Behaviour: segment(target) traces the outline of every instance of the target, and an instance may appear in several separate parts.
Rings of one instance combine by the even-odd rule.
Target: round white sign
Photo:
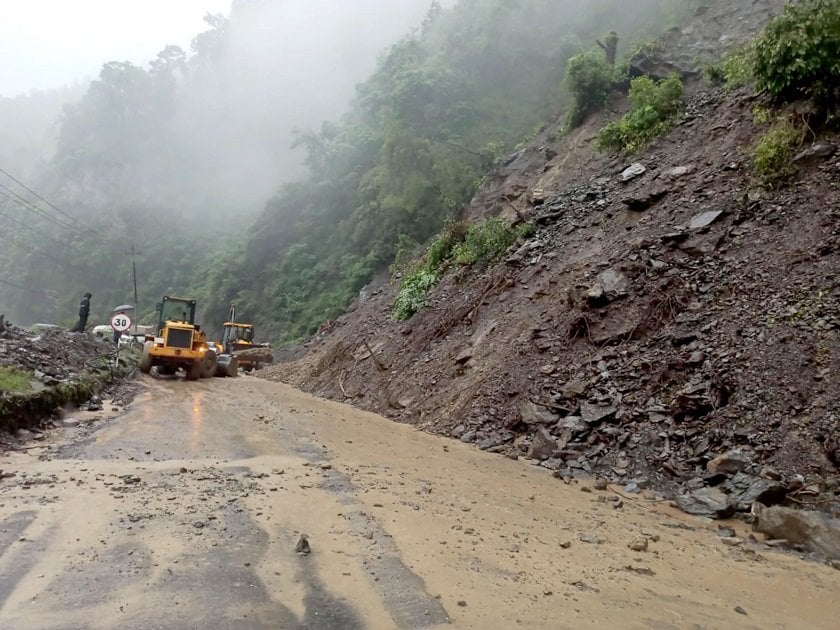
[[[122,313],[118,313],[112,316],[111,323],[111,327],[114,331],[119,332],[127,332],[131,329],[132,323],[131,319],[129,316]]]

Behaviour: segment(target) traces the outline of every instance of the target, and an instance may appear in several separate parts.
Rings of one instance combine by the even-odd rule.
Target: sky
[[[0,0],[0,96],[14,96],[35,89],[48,89],[96,77],[103,63],[114,60],[145,64],[168,44],[176,44],[187,50],[193,37],[207,28],[202,19],[206,13],[229,14],[231,0]]]

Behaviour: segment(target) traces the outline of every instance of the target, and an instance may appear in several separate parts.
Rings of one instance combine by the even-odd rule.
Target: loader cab
[[[233,342],[246,343],[253,343],[254,333],[254,329],[253,325],[230,322],[226,322],[224,325],[224,340]]]
[[[237,350],[245,349],[253,345],[254,331],[253,325],[233,322],[224,322],[223,329],[222,345],[228,353]]]
[[[195,300],[166,296],[164,296],[161,303],[157,304],[158,320],[155,331],[158,335],[163,330],[167,322],[175,322],[181,324],[194,326],[196,305]]]

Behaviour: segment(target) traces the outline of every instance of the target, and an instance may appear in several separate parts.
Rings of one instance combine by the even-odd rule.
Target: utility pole
[[[136,333],[138,329],[138,294],[137,289],[136,256],[142,254],[142,252],[135,250],[133,243],[128,251],[125,252],[126,255],[131,256],[132,262],[133,287],[134,289],[134,332]]]

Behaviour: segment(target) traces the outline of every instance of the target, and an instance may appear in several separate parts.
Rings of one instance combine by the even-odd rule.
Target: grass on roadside
[[[28,373],[17,368],[0,366],[0,392],[10,392],[15,393],[27,391],[31,388],[30,382],[33,377]]]

